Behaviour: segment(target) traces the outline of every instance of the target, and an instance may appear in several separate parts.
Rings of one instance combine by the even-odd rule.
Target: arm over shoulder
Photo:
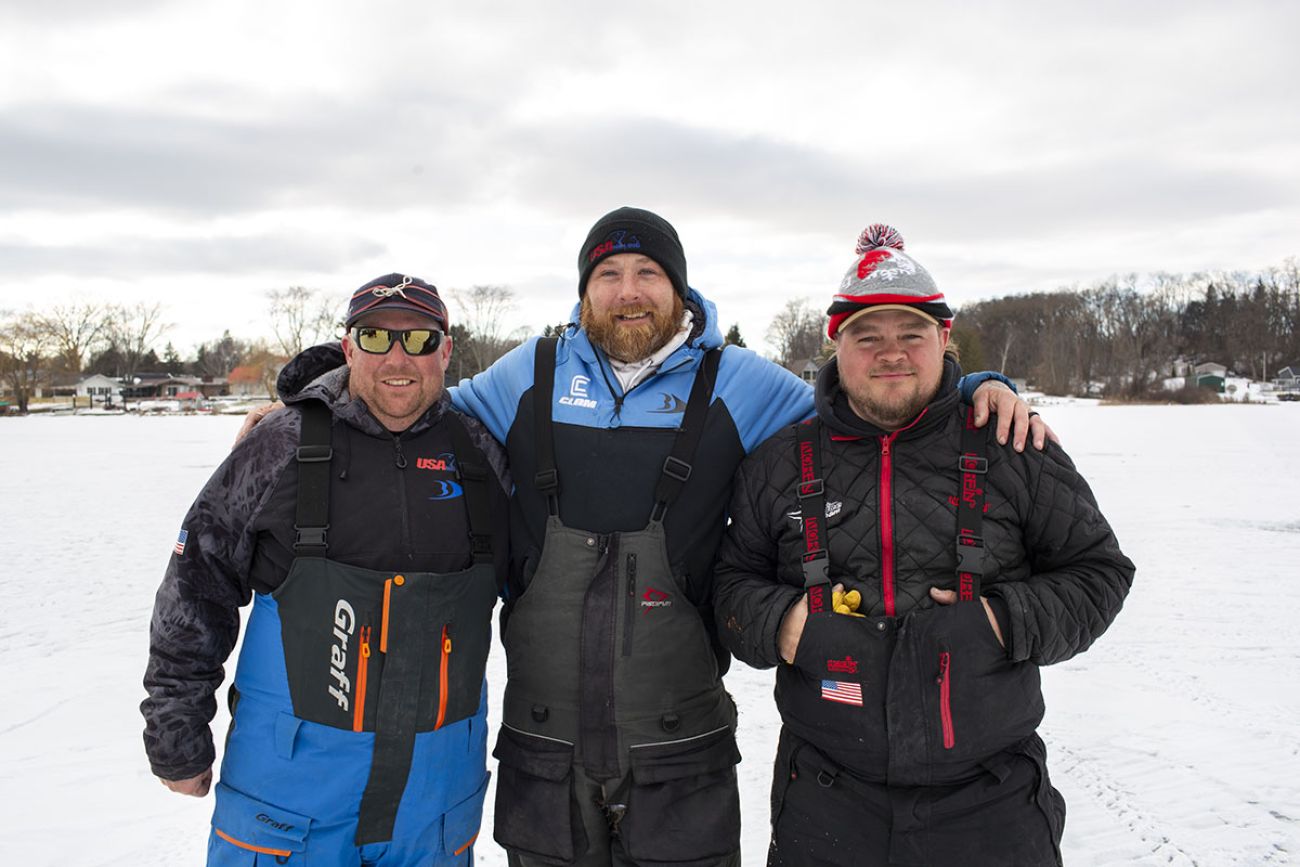
[[[533,338],[516,347],[492,364],[489,368],[449,389],[453,404],[458,411],[480,421],[499,442],[504,443],[514,422],[520,398],[533,386],[534,360],[538,338]]]
[[[739,432],[745,452],[750,454],[762,442],[782,428],[811,417],[814,412],[813,387],[793,373],[745,348],[727,345],[724,349],[714,393],[724,400]]]

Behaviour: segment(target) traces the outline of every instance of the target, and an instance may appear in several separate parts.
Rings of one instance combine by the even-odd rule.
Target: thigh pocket
[[[636,746],[630,750],[632,779],[627,801],[627,811],[619,826],[626,854],[638,862],[681,862],[724,856],[739,850],[740,809],[735,764],[741,759],[730,727],[700,736],[667,743]]]
[[[307,842],[312,818],[258,800],[218,781],[215,794],[216,806],[212,822],[213,834],[209,849],[209,864],[251,865],[259,862],[258,856],[270,856],[276,864],[306,865]]]
[[[485,775],[483,782],[474,794],[449,809],[443,816],[441,825],[442,847],[444,854],[450,856],[459,856],[469,849],[477,839],[481,824],[483,803],[490,775]]]
[[[502,725],[493,755],[499,761],[494,821],[494,839],[502,846],[515,852],[562,863],[571,863],[587,849],[587,839],[579,816],[574,808],[573,779],[574,747],[568,742],[532,735]]]

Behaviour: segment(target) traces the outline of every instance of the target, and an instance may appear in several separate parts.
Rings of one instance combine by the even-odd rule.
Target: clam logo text
[[[592,409],[596,408],[597,401],[588,397],[587,389],[590,382],[589,378],[583,375],[575,375],[571,380],[568,395],[559,399],[559,404]]]

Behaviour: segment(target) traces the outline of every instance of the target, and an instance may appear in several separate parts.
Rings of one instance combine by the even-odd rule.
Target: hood
[[[851,437],[882,437],[892,433],[876,426],[858,416],[849,405],[847,397],[841,386],[837,358],[832,358],[819,372],[815,387],[815,405],[818,418],[836,435]],[[961,401],[957,384],[962,375],[960,367],[952,357],[945,355],[943,372],[938,390],[934,399],[913,421],[899,430],[900,437],[909,438],[942,423],[950,411]]]
[[[368,434],[376,436],[389,436],[393,435],[371,413],[362,401],[353,399],[348,389],[348,369],[340,343],[331,343],[307,348],[286,365],[277,380],[277,389],[284,403],[291,405],[308,400],[320,400],[329,408],[333,416]],[[404,433],[418,433],[435,423],[450,406],[450,398],[445,390],[433,406]]]

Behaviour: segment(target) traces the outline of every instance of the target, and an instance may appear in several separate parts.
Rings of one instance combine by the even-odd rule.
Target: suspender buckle
[[[308,463],[329,462],[332,457],[332,447],[328,444],[322,445],[300,445],[297,449],[297,461],[300,463]]]
[[[296,535],[294,549],[313,547],[325,548],[328,525],[321,527],[299,527],[295,525]]]
[[[958,465],[959,471],[966,473],[987,474],[988,463],[986,458],[971,454],[962,454],[958,460]]]
[[[549,494],[555,492],[558,488],[558,474],[556,469],[552,469],[540,471],[535,475],[535,486],[540,492]]]
[[[819,549],[806,553],[802,557],[802,569],[804,576],[804,587],[808,588],[818,585],[830,583],[828,566],[829,562],[826,549]]]
[[[689,479],[692,471],[692,465],[671,455],[665,459],[662,470],[663,474],[684,483]]]
[[[983,570],[984,541],[982,537],[970,535],[962,535],[957,538],[956,545],[957,565],[956,570],[960,572],[981,575]]]
[[[491,536],[485,535],[471,535],[471,552],[473,556],[488,555],[492,554]]]
[[[824,484],[821,478],[799,482],[797,495],[801,500],[824,495]]]

